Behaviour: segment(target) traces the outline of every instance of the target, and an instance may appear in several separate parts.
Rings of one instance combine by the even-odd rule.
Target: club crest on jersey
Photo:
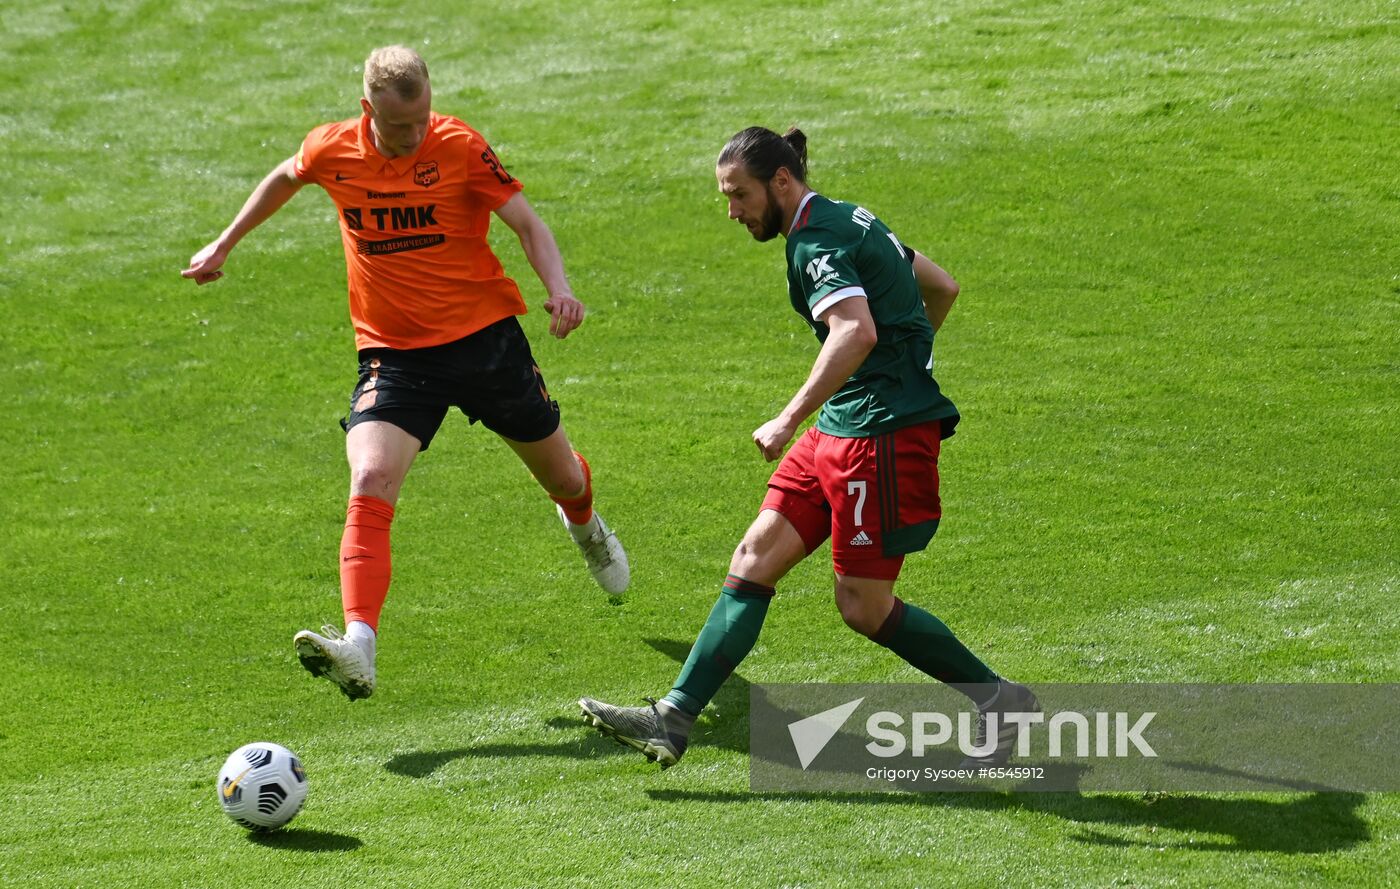
[[[440,177],[438,163],[434,161],[415,164],[414,173],[414,179],[415,183],[425,188],[430,186],[439,181]]]

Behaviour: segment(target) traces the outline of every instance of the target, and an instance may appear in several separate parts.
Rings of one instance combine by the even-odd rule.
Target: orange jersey
[[[504,318],[525,313],[526,307],[516,283],[508,277],[486,240],[491,214],[524,187],[506,171],[482,136],[461,120],[432,112],[424,140],[412,157],[387,158],[375,148],[368,116],[321,126],[308,133],[295,159],[295,176],[325,189],[337,207],[347,267],[350,311],[358,349],[385,346],[397,349],[421,348],[457,340]]]

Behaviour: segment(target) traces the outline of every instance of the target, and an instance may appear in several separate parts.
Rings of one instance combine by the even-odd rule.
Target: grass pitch
[[[1390,2],[1165,3],[445,3],[412,12],[383,2],[109,2],[17,5],[0,13],[4,236],[0,243],[0,325],[9,405],[0,657],[0,800],[0,884],[29,886],[380,885],[1382,885],[1395,880],[1400,812],[1395,795],[753,795],[747,789],[746,681],[911,681],[911,669],[845,630],[832,607],[824,552],[786,580],[757,649],[704,717],[682,766],[662,774],[582,727],[571,704],[583,692],[619,701],[665,690],[719,588],[729,553],[757,506],[768,471],[747,438],[801,383],[817,347],[785,303],[780,247],[756,245],[726,218],[712,178],[713,157],[730,134],[752,123],[807,130],[815,188],[866,205],[958,277],[964,291],[938,341],[939,378],[966,418],[943,456],[946,520],[933,547],[907,564],[900,594],[941,616],[998,670],[1024,681],[1390,681],[1400,679],[1395,532],[1400,191],[1393,175],[1400,34]],[[490,433],[453,418],[409,477],[395,527],[395,565],[374,699],[353,706],[295,666],[291,633],[339,617],[335,559],[346,487],[339,419],[355,377],[342,263],[330,201],[311,188],[234,251],[225,280],[197,290],[176,273],[314,124],[355,114],[360,61],[371,47],[394,41],[420,47],[433,73],[437,107],[482,129],[555,232],[589,321],[564,343],[548,341],[538,308],[524,320],[573,439],[595,465],[600,507],[630,548],[634,588],[611,600],[592,585],[543,496]],[[255,738],[286,743],[306,760],[311,798],[289,831],[248,838],[218,813],[212,781],[227,752]],[[496,235],[503,259],[536,307],[544,297],[512,239]]]

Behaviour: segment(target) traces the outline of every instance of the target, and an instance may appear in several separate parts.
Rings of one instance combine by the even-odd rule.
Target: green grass
[[[664,690],[707,610],[768,475],[747,435],[779,408],[807,373],[816,345],[786,304],[779,247],[758,247],[723,215],[711,163],[727,136],[752,122],[809,132],[814,186],[870,208],[956,275],[964,291],[939,341],[940,380],[966,416],[943,461],[946,520],[932,549],[908,562],[900,592],[941,616],[999,671],[1033,681],[1400,681],[1395,532],[1400,190],[1393,175],[1400,32],[1390,2],[1114,3],[446,3],[424,10],[374,2],[107,2],[8,6],[0,14],[0,200],[0,362],[7,383],[0,627],[1,885],[409,885],[1380,885],[1395,879],[1400,813],[1396,795],[751,795],[747,788],[746,681],[912,681],[911,669],[845,630],[831,605],[825,553],[791,574],[754,653],[715,703],[683,765],[662,775],[576,723],[570,703],[583,692],[619,700]],[[395,579],[384,621],[378,694],[352,707],[297,668],[288,643],[294,630],[339,618],[335,565],[346,483],[339,426],[355,369],[330,202],[310,189],[236,250],[224,281],[197,290],[175,273],[314,124],[355,114],[359,61],[371,47],[397,41],[421,47],[434,74],[435,104],[484,131],[555,232],[590,320],[564,343],[548,341],[538,309],[524,320],[573,438],[594,464],[602,509],[630,547],[635,586],[618,602],[598,593],[526,473],[490,435],[455,418],[410,475],[395,527]],[[228,751],[259,737],[288,744],[306,759],[312,796],[291,831],[250,840],[218,814],[212,780]],[[494,238],[534,307],[543,296],[512,238]]]

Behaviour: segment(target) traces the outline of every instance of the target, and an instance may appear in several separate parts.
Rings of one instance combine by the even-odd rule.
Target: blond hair
[[[391,89],[403,100],[409,101],[419,98],[429,79],[426,64],[415,50],[401,45],[373,49],[366,60],[364,68],[364,89],[366,98],[372,99],[375,94]]]

